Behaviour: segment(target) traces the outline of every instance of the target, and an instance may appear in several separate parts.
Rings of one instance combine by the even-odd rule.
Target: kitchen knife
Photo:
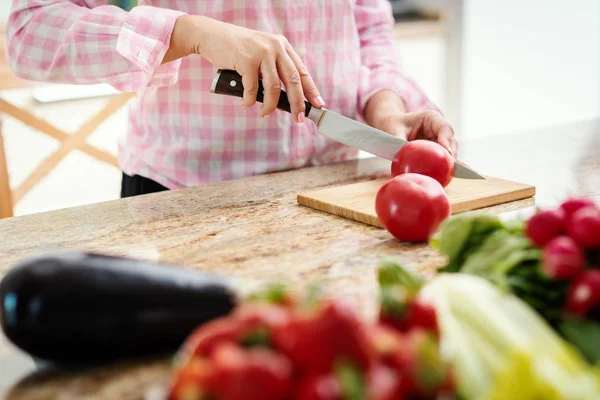
[[[230,313],[243,296],[244,286],[210,274],[161,263],[83,252],[62,252],[46,254],[22,260],[11,269],[0,282],[0,325],[7,338],[21,350],[38,360],[60,365],[93,365],[141,356],[172,354],[195,328],[206,322]]]
[[[330,139],[388,160],[393,160],[394,156],[407,141],[343,116],[325,108],[318,109],[312,106],[309,102],[305,102],[305,115],[316,124],[319,132]],[[241,76],[236,71],[219,69],[212,82],[211,93],[233,96],[242,98],[244,90]],[[466,179],[486,179],[468,167],[455,161],[454,177]],[[277,108],[291,113],[291,109],[286,92],[282,90],[279,99]],[[263,84],[259,79],[259,88],[256,101],[263,102]]]

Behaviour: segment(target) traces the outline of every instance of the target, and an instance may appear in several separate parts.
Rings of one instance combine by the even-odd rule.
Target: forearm
[[[160,67],[160,63],[167,49],[171,31],[178,14],[170,10],[138,8],[129,13],[116,7],[105,5],[106,0],[67,0],[50,2],[42,0],[14,0],[13,9],[7,27],[7,52],[8,60],[15,74],[24,79],[48,82],[85,84],[108,83],[121,90],[134,91],[151,84],[166,84],[174,79],[176,69],[174,65]]]

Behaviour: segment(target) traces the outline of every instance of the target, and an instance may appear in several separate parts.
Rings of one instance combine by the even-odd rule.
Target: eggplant
[[[175,351],[195,328],[208,321],[229,314],[239,301],[234,290],[226,280],[201,272],[188,270],[172,265],[86,252],[62,252],[45,254],[20,261],[0,280],[0,324],[5,335],[13,344],[36,359],[54,364],[78,365],[107,363],[127,358],[164,354]]]

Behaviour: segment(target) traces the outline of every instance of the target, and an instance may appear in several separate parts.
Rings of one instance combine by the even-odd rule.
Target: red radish
[[[566,220],[569,221],[571,217],[575,212],[584,207],[591,206],[596,207],[595,203],[591,199],[580,197],[570,198],[566,200],[560,205],[560,209],[564,212]]]
[[[562,280],[572,278],[581,272],[584,267],[584,261],[583,252],[573,240],[567,236],[560,236],[551,240],[546,246],[543,251],[542,264],[547,274],[552,278]]]
[[[407,173],[415,173],[428,176],[436,180],[445,188],[453,179],[454,171],[454,163],[451,154],[438,143],[428,140],[414,140],[404,145],[396,154],[392,162],[391,171],[393,177]]]
[[[542,247],[544,246],[553,239],[563,233],[565,226],[565,221],[564,212],[560,209],[555,210],[543,210],[538,212],[529,219],[526,228],[526,235],[535,245]]]
[[[584,317],[589,311],[600,303],[600,270],[586,270],[572,282],[568,291],[565,309],[572,314]]]
[[[573,214],[568,226],[568,232],[569,236],[582,246],[588,248],[592,248],[600,246],[600,209],[589,206],[581,208]]]

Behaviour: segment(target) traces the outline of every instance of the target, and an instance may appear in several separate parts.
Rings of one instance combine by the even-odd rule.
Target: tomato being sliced
[[[454,174],[454,163],[452,157],[449,152],[440,145],[435,142],[427,140],[414,140],[406,144],[397,152],[392,163],[391,170],[393,178],[401,174],[412,173],[416,173],[428,176],[436,180],[444,187],[448,186],[452,179]]]
[[[450,216],[451,210],[449,200],[441,184],[431,177],[412,173],[407,173],[395,177],[382,186],[377,195],[375,207],[377,215],[381,223],[392,235],[401,240],[415,242],[427,241],[435,232],[443,221]]]

